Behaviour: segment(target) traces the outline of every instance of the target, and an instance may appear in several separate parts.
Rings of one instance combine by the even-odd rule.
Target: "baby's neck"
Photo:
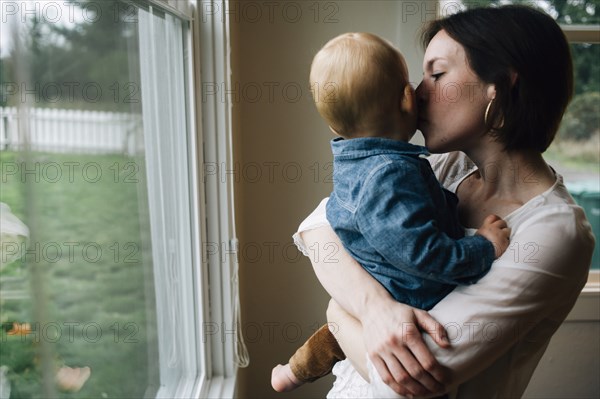
[[[408,142],[411,138],[406,134],[399,132],[384,133],[378,132],[361,132],[351,135],[353,136],[348,136],[342,135],[342,137],[346,139],[361,138],[382,138],[400,141],[404,142]]]

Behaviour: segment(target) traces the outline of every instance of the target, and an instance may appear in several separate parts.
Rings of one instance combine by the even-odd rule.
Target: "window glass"
[[[600,57],[600,44],[580,43],[572,43],[571,48],[574,66],[575,90],[573,98],[563,118],[557,137],[545,154],[546,159],[564,178],[565,183],[575,200],[583,207],[590,222],[597,240],[600,236],[600,67],[598,61]],[[600,271],[600,246],[596,245],[593,256],[591,268]]]
[[[547,158],[562,174],[568,183],[587,181],[599,182],[600,169],[600,69],[597,61],[600,57],[600,44],[578,43],[572,43],[571,48],[574,63],[575,89],[573,98],[562,121],[556,140],[545,154]]]
[[[498,5],[515,4],[532,6],[541,9],[556,19],[559,24],[576,24],[591,25],[600,23],[600,1],[596,0],[442,0],[440,3],[442,13],[453,13],[460,9],[469,8],[484,7],[492,5]]]
[[[81,398],[152,397],[167,385],[177,387],[183,377],[197,376],[194,337],[183,340],[177,337],[177,326],[187,331],[194,318],[185,312],[184,298],[193,299],[188,159],[184,58],[184,24],[172,16],[128,2],[110,1],[42,2],[3,2],[0,41],[0,141],[2,234],[0,246],[0,385],[4,397],[42,398],[49,397]]]

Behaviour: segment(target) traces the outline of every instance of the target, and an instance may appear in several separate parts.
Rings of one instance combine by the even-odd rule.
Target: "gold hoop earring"
[[[493,101],[494,103],[495,98],[492,98],[492,101],[489,102],[487,108],[485,110],[485,115],[483,117],[483,124],[484,122],[487,126],[487,119],[489,112],[490,114],[490,109],[492,106]]]
[[[488,116],[491,106],[495,99],[495,98],[489,102],[485,112],[484,119],[484,123],[487,125]]]

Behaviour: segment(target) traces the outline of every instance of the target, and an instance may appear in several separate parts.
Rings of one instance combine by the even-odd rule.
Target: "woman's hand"
[[[423,330],[428,332],[437,344],[444,348],[449,346],[443,327],[424,311],[396,302],[385,288],[380,284],[345,251],[339,239],[329,225],[302,232],[302,238],[307,248],[328,248],[331,244],[337,249],[335,256],[319,257],[315,255],[319,251],[310,250],[310,258],[318,278],[324,287],[335,301],[331,302],[328,312],[328,320],[340,326],[335,336],[345,353],[360,372],[365,358],[365,349],[382,378],[393,390],[402,395],[433,395],[443,393],[445,385],[449,384],[449,372],[439,364],[425,344],[421,335]],[[355,344],[361,340],[360,327],[362,323],[365,346]]]
[[[361,320],[365,345],[370,359],[384,382],[400,395],[411,396],[426,396],[443,394],[450,381],[450,371],[439,364],[426,345],[422,337],[422,331],[427,332],[440,347],[450,347],[444,328],[426,312],[392,300],[388,300],[380,307],[373,307],[371,312],[364,315]]]

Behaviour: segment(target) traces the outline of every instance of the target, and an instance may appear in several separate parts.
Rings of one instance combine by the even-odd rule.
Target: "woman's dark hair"
[[[573,92],[573,68],[569,45],[560,27],[549,15],[530,7],[510,5],[494,8],[475,8],[427,24],[422,33],[422,42],[425,48],[441,29],[464,47],[469,65],[483,82],[496,84],[496,97],[490,108],[487,126],[508,151],[529,149],[544,152],[552,142]],[[516,72],[516,82],[511,81]]]

